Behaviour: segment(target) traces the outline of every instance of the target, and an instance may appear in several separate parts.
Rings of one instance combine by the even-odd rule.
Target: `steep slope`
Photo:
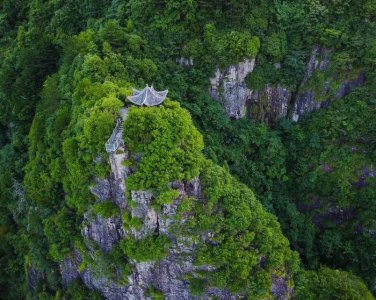
[[[345,0],[251,1],[246,0],[214,1],[137,0],[115,1],[53,1],[3,0],[0,6],[0,298],[11,299],[36,298],[44,299],[81,298],[95,299],[116,294],[119,285],[129,297],[134,286],[134,295],[161,298],[160,290],[170,298],[172,286],[186,296],[205,295],[267,294],[283,297],[292,293],[299,299],[333,298],[367,299],[371,297],[359,278],[337,270],[318,269],[321,264],[350,271],[362,277],[374,292],[374,142],[374,108],[375,24],[376,8],[373,0]],[[142,87],[146,84],[169,90],[171,96],[190,112],[205,141],[204,154],[215,163],[195,161],[202,154],[184,157],[188,146],[179,144],[171,156],[158,156],[177,141],[167,140],[146,155],[133,155],[144,150],[131,148],[144,143],[136,137],[140,129],[146,137],[152,127],[135,127],[134,136],[126,141],[128,150],[108,158],[103,145],[108,137],[132,87]],[[159,277],[157,269],[166,270],[164,262],[178,263],[169,251],[180,248],[174,236],[190,238],[196,249],[189,249],[191,264],[187,263],[187,277],[181,280],[180,266]],[[292,255],[274,217],[261,208],[257,200],[270,212],[276,215],[293,249],[300,252],[304,266],[315,270],[306,272],[292,266],[281,267]],[[136,248],[153,250],[150,276],[140,276],[147,284],[137,281],[137,264],[142,265],[149,254]],[[164,237],[141,239],[142,234],[164,227]],[[308,112],[335,102],[334,107],[312,116]],[[188,213],[181,215],[170,202],[173,198]],[[264,230],[252,237],[251,221]],[[208,92],[210,79],[213,75],[212,95],[221,101],[213,101]],[[225,109],[234,111],[232,117],[251,116],[229,121]],[[174,215],[187,222],[182,229],[177,227]],[[186,175],[182,170],[192,167],[190,162],[201,166]],[[173,168],[154,170],[160,163],[173,164]],[[254,205],[263,222],[254,217],[249,205]],[[197,195],[198,200],[178,202],[188,195]],[[271,244],[266,248],[257,239],[260,235]],[[237,222],[246,229],[239,233],[232,227]],[[174,127],[168,126],[170,136],[179,136]],[[136,191],[125,196],[124,175],[127,179],[127,190]],[[271,261],[261,259],[255,251],[265,254]],[[256,248],[244,246],[253,238]],[[300,123],[293,125],[287,119],[295,117]],[[211,267],[197,272],[198,265]],[[240,184],[229,173],[247,185],[249,189]],[[343,101],[338,98],[355,90]],[[131,164],[124,169],[121,160]],[[144,219],[144,226],[133,215]],[[225,95],[232,99],[226,106]],[[174,189],[165,189],[174,181]],[[177,278],[168,283],[163,278]],[[163,128],[172,122],[161,122]],[[281,255],[273,252],[281,247]]]
[[[375,289],[376,267],[373,257],[376,252],[375,225],[376,205],[375,201],[376,185],[375,163],[376,111],[375,93],[372,83],[342,100],[333,104],[331,108],[313,115],[302,123],[292,127],[284,127],[284,139],[288,147],[290,155],[288,159],[289,197],[304,217],[304,229],[298,225],[295,230],[291,230],[290,240],[310,267],[314,267],[323,262],[334,267],[352,271],[366,280],[371,288]],[[292,217],[290,222],[289,229],[294,222]]]
[[[236,298],[237,294],[255,298],[263,298],[272,295],[284,298],[291,294],[293,285],[292,278],[298,267],[297,256],[288,249],[288,241],[282,236],[276,219],[265,211],[249,189],[232,179],[226,171],[205,160],[200,152],[203,148],[202,139],[192,125],[188,114],[175,103],[168,102],[159,108],[130,108],[124,128],[125,147],[110,155],[112,173],[109,178],[98,182],[95,191],[101,190],[98,204],[94,204],[92,213],[85,213],[83,233],[85,238],[84,242],[89,248],[82,248],[70,259],[64,261],[61,266],[64,281],[68,283],[74,274],[81,277],[87,286],[98,289],[109,299],[143,299],[151,291],[163,294],[166,299],[192,299],[198,297],[216,296],[222,299]],[[116,260],[109,261],[116,268],[111,272],[101,260],[114,258],[112,253],[120,247],[121,251]],[[116,203],[109,216],[105,214],[104,204]],[[120,200],[113,190],[126,190],[126,199]],[[126,271],[117,266],[127,263]],[[89,216],[96,211],[100,216]],[[72,269],[75,264],[79,272]]]
[[[210,94],[223,105],[227,115],[233,119],[246,118],[275,126],[279,119],[287,118],[296,122],[305,115],[321,108],[326,108],[333,102],[349,94],[356,88],[363,85],[366,80],[366,67],[340,66],[336,60],[338,55],[334,55],[330,49],[317,45],[313,47],[309,60],[306,63],[305,71],[299,83],[293,87],[284,85],[279,82],[257,82],[268,79],[262,79],[258,68],[255,69],[259,60],[246,60],[223,70],[217,69],[215,75],[211,80]],[[275,63],[273,67],[275,74],[281,72],[281,63]]]

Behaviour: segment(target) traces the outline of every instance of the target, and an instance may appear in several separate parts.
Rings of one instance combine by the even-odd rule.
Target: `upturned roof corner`
[[[140,106],[144,105],[149,106],[153,106],[160,105],[165,99],[168,93],[168,90],[160,91],[156,91],[153,87],[153,86],[149,87],[147,84],[146,87],[142,90],[140,90],[132,89],[133,93],[133,95],[127,97],[129,101],[135,104]]]

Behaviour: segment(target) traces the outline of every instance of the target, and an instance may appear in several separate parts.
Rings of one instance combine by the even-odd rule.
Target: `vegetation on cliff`
[[[201,242],[196,262],[212,264],[219,270],[216,274],[200,274],[190,279],[196,295],[208,286],[225,287],[233,291],[261,297],[269,296],[272,275],[290,274],[289,282],[295,285],[297,299],[326,299],[336,297],[355,299],[373,298],[357,275],[375,292],[375,169],[375,119],[376,7],[373,0],[350,1],[327,0],[269,1],[157,1],[147,0],[109,1],[53,1],[3,0],[0,7],[0,298],[9,299],[35,298],[48,299],[79,298],[94,299],[100,297],[77,282],[65,289],[61,282],[58,263],[75,248],[84,252],[86,246],[80,233],[83,214],[91,207],[96,214],[106,217],[117,213],[110,203],[98,205],[90,191],[94,178],[103,177],[109,172],[104,145],[132,87],[142,87],[147,83],[170,90],[170,96],[181,103],[168,102],[160,108],[131,109],[125,139],[132,151],[144,153],[137,172],[129,178],[129,186],[155,190],[157,205],[169,202],[177,193],[167,185],[171,181],[202,177],[206,202],[202,203],[188,199],[181,209],[192,213],[188,233],[213,232],[215,248]],[[223,67],[256,56],[256,69],[247,79],[249,87],[259,90],[267,83],[296,87],[301,83],[309,55],[314,45],[323,45],[331,51],[331,67],[327,74],[316,74],[310,84],[317,91],[328,77],[346,78],[360,71],[366,74],[366,85],[324,111],[313,114],[297,125],[283,119],[274,130],[248,120],[229,121],[218,103],[209,98],[207,91],[208,81],[217,66]],[[127,275],[127,261],[139,245],[129,242],[108,255],[96,254],[112,273],[117,263]],[[165,254],[165,247],[156,241],[157,259]],[[295,253],[290,248],[299,252],[302,262],[301,268]],[[154,240],[146,240],[142,246],[146,249]],[[261,254],[267,257],[266,261],[256,261]],[[91,262],[88,255],[80,267]],[[151,288],[150,293],[161,296]]]

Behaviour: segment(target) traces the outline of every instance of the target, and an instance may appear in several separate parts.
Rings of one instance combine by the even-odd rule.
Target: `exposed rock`
[[[120,209],[126,209],[126,202],[125,195],[126,189],[125,184],[125,180],[130,173],[131,172],[130,168],[123,165],[123,161],[128,159],[129,154],[124,147],[120,147],[116,152],[109,154],[109,160],[111,167],[111,171],[110,180],[112,196],[114,201]]]
[[[96,196],[97,199],[101,201],[103,201],[107,200],[111,198],[111,189],[109,180],[107,179],[99,180],[101,179],[95,179],[96,185],[90,188],[91,193]]]
[[[220,101],[224,107],[229,117],[236,119],[243,118],[246,114],[246,105],[252,94],[251,90],[247,88],[245,81],[246,76],[253,71],[255,64],[255,59],[248,59],[238,64],[229,66],[227,69],[221,71],[218,67],[214,77],[210,79],[210,95],[216,100]]]
[[[313,49],[311,53],[310,59],[307,65],[305,76],[304,75],[303,83],[307,82],[311,77],[316,70],[320,70],[322,72],[326,71],[330,63],[329,58],[330,51],[324,47],[318,45],[313,47]]]
[[[361,175],[362,177],[375,178],[376,176],[376,171],[374,169],[373,165],[369,166],[371,167],[363,167],[361,171]]]
[[[171,203],[162,205],[157,211],[153,206],[153,193],[149,191],[131,191],[132,203],[126,203],[124,182],[130,171],[121,163],[128,158],[128,153],[124,151],[110,154],[111,175],[108,179],[98,180],[92,191],[100,201],[111,198],[117,206],[130,213],[133,218],[139,218],[142,222],[142,227],[124,229],[120,217],[103,218],[88,211],[84,216],[83,228],[81,232],[87,242],[85,253],[74,252],[59,264],[64,286],[75,279],[80,278],[88,288],[100,291],[104,298],[113,300],[124,299],[134,300],[149,299],[145,292],[151,287],[161,292],[167,300],[181,299],[186,300],[215,298],[220,299],[238,299],[237,295],[233,295],[229,291],[216,288],[209,288],[205,290],[203,295],[198,298],[192,295],[189,282],[185,276],[195,276],[195,272],[215,272],[215,267],[207,265],[193,266],[196,244],[192,238],[175,234],[171,227],[178,222],[185,223],[185,215],[182,219],[176,218],[179,203],[187,197],[195,197],[199,202],[202,197],[200,180],[195,178],[186,183],[179,181],[170,184],[172,188],[178,191],[178,196]],[[131,260],[127,262],[133,270],[127,277],[127,282],[117,280],[122,278],[120,269],[111,269],[111,274],[107,268],[107,262],[89,241],[96,243],[106,256],[122,237],[129,235],[134,238],[139,239],[152,234],[166,234],[171,242],[168,255],[160,261],[149,262],[151,261],[140,262]],[[213,237],[212,232],[206,232],[207,240]]]
[[[67,257],[66,259],[59,263],[60,272],[62,276],[63,286],[67,287],[69,283],[77,279],[80,275],[78,271],[78,266],[77,262],[74,258],[70,257]],[[72,257],[76,256],[76,258],[78,254],[76,251]]]
[[[104,276],[96,276],[90,268],[86,268],[85,270],[80,273],[80,275],[83,281],[88,288],[100,290],[103,295],[105,299],[116,300],[123,300],[144,299],[136,296],[138,295],[131,293],[129,285],[119,285],[115,282],[110,280]]]
[[[324,164],[320,166],[321,170],[326,173],[330,173],[334,171],[334,168],[331,166],[327,164]]]
[[[340,86],[338,90],[334,96],[329,95],[328,90],[325,85],[320,96],[321,98],[326,96],[326,100],[317,100],[314,94],[311,90],[304,92],[298,94],[295,102],[292,120],[296,122],[301,116],[311,112],[319,109],[328,107],[331,100],[335,100],[343,97],[347,95],[356,87],[363,85],[365,81],[365,75],[361,71],[355,79],[346,80],[341,82]],[[328,85],[331,82],[327,82]]]
[[[304,92],[299,92],[296,97],[295,102],[292,118],[293,121],[298,121],[301,116],[307,113],[321,108],[326,105],[325,101],[316,101],[313,91],[309,90]],[[330,63],[329,58],[329,50],[321,46],[315,46],[311,53],[310,59],[308,63],[303,81],[301,85],[303,86],[312,76],[314,72],[318,70],[322,72],[326,71]],[[327,82],[323,89],[324,91],[327,90]]]
[[[44,278],[44,273],[33,266],[32,266],[28,269],[27,274],[27,278],[29,287],[35,290],[37,288],[37,284],[39,280]]]
[[[316,102],[315,99],[314,95],[312,91],[307,91],[309,92],[299,93],[298,95],[294,106],[294,110],[292,118],[293,121],[297,122],[301,116],[309,112],[311,112],[320,108],[321,108],[322,103],[320,102]]]
[[[344,97],[350,93],[355,88],[360,86],[364,84],[365,82],[365,74],[364,72],[360,72],[357,76],[356,78],[342,82],[335,96],[335,99],[338,99]]]
[[[108,178],[95,180],[95,186],[90,189],[92,194],[100,201],[111,200],[121,209],[125,209],[126,205],[125,194],[125,180],[130,172],[129,168],[123,166],[122,162],[128,158],[128,153],[124,147],[120,147],[118,151],[113,153],[109,154],[109,160],[111,168],[111,174]],[[84,215],[84,225],[81,231],[82,235],[88,240],[96,242],[101,249],[107,254],[112,248],[125,234],[122,225],[121,217],[105,218],[87,211]]]
[[[106,253],[107,253],[112,249],[113,245],[117,243],[121,238],[125,236],[120,217],[108,218],[104,218],[98,215],[92,216],[88,213],[85,213],[84,218],[85,219],[84,224],[85,224],[81,232],[84,237],[89,240],[96,242],[101,249]]]
[[[129,109],[129,107],[124,107],[120,109],[120,115],[123,121],[125,121],[127,117]]]
[[[360,188],[364,188],[369,186],[369,182],[367,182],[367,178],[375,178],[376,176],[376,172],[374,169],[373,165],[369,166],[371,167],[363,167],[361,171],[361,173],[357,181],[355,182],[351,182],[351,184],[355,187]]]
[[[170,255],[159,262],[138,262],[133,264],[134,266],[132,274],[128,276],[128,284],[124,285],[119,285],[103,276],[96,276],[90,268],[87,268],[80,274],[85,284],[90,288],[99,289],[106,299],[146,299],[145,291],[152,286],[162,292],[166,299],[197,299],[191,295],[188,282],[183,279],[183,275],[192,272],[192,258],[181,259],[182,252],[176,248],[175,254],[172,250]]]
[[[200,199],[202,198],[202,194],[201,185],[198,177],[195,178],[186,183],[185,187],[184,185],[186,195],[190,197],[194,197],[198,199]]]
[[[301,85],[300,90],[297,94],[295,101],[292,117],[292,120],[296,122],[303,115],[319,109],[328,107],[331,101],[341,98],[347,95],[356,87],[363,85],[365,81],[365,74],[361,71],[355,78],[342,80],[338,89],[334,95],[330,92],[330,85],[334,80],[338,80],[335,74],[324,82],[319,95],[315,95],[314,91],[310,89],[304,91],[304,86],[316,71],[325,72],[328,68],[330,62],[329,59],[330,50],[320,46],[315,46],[312,51],[310,59],[307,65],[305,76]]]
[[[272,281],[271,292],[276,300],[283,300],[292,299],[293,293],[293,289],[288,287],[288,283],[289,279],[287,276],[280,276],[272,275]]]
[[[131,191],[132,199],[136,203],[136,208],[130,208],[132,217],[136,217],[142,221],[142,227],[137,229],[131,229],[130,233],[134,238],[139,239],[145,236],[158,232],[170,236],[169,231],[170,226],[175,222],[174,216],[176,215],[179,204],[185,196],[200,198],[201,196],[201,186],[198,178],[195,178],[185,184],[180,181],[172,183],[171,186],[179,192],[179,196],[170,203],[162,205],[160,212],[157,213],[152,206],[153,193],[146,191]]]
[[[217,288],[208,288],[205,292],[205,298],[200,298],[203,299],[213,299],[230,300],[243,299],[236,295],[233,295],[230,291],[226,290],[221,290]]]
[[[152,280],[152,274],[155,264],[156,263],[150,262],[140,262],[134,264],[134,270],[132,274],[128,276],[129,286],[129,290],[128,297],[136,297],[133,299],[141,299],[146,298],[145,291],[151,284]]]
[[[158,228],[158,216],[156,212],[152,207],[151,204],[153,196],[152,192],[142,191],[131,191],[132,199],[135,203],[136,207],[131,209],[131,217],[137,218],[141,220],[143,225],[140,229],[131,228],[130,234],[136,239],[140,239],[146,236],[154,233]]]
[[[341,98],[347,95],[355,88],[364,84],[365,80],[365,75],[361,70],[355,77],[349,78],[338,78],[338,74],[327,75],[328,77],[319,88],[319,91],[310,89],[306,85],[316,72],[324,72],[328,71],[330,60],[331,51],[323,46],[315,46],[312,51],[307,65],[305,74],[301,84],[294,92],[279,84],[273,85],[268,83],[261,91],[253,91],[247,88],[245,81],[246,76],[253,71],[255,64],[255,60],[245,60],[235,65],[230,66],[224,70],[217,69],[213,78],[210,79],[210,87],[209,91],[212,98],[220,102],[224,108],[228,116],[233,119],[238,119],[246,116],[251,119],[272,125],[280,118],[286,117],[291,110],[291,117],[293,121],[298,121],[300,117],[306,114],[319,109],[328,107],[331,101]],[[274,63],[275,69],[281,69],[281,63]]]
[[[12,179],[12,190],[14,198],[17,202],[16,204],[11,210],[13,218],[17,221],[19,217],[19,216],[24,215],[31,206],[28,202],[26,196],[24,187],[19,181]],[[35,210],[38,207],[34,207]]]
[[[201,187],[199,179],[196,178],[187,183],[179,182],[172,183],[172,187],[179,191],[179,195],[172,203],[163,205],[160,211],[156,212],[152,206],[153,193],[146,191],[131,191],[132,199],[136,203],[126,208],[130,210],[132,216],[139,218],[143,221],[143,226],[138,229],[131,229],[130,234],[136,238],[140,238],[146,235],[153,233],[157,230],[170,236],[172,244],[167,257],[158,262],[131,262],[134,271],[128,276],[128,284],[120,284],[111,279],[107,278],[98,271],[94,272],[90,266],[79,272],[77,271],[82,259],[77,251],[60,264],[64,286],[71,281],[80,277],[88,288],[99,290],[106,299],[147,299],[145,292],[151,286],[163,293],[165,299],[173,300],[178,299],[189,300],[197,298],[191,295],[190,284],[183,275],[192,274],[196,271],[216,271],[212,266],[193,266],[193,252],[196,246],[190,238],[178,238],[168,231],[170,227],[176,221],[175,217],[179,202],[187,196],[194,196],[201,197]],[[119,218],[113,218],[105,219],[99,216],[91,217],[88,212],[85,216],[88,223],[81,232],[85,238],[96,242],[104,252],[108,252],[123,234]],[[220,299],[237,299],[227,291],[210,287],[200,299],[207,299],[214,296]],[[95,261],[93,249],[88,249]]]
[[[355,212],[350,208],[343,208],[337,207],[335,208],[329,208],[325,211],[321,213],[317,212],[312,218],[312,222],[314,223],[316,227],[321,229],[325,223],[329,221],[335,223],[333,224],[339,225],[344,223],[354,218],[355,216]]]
[[[270,124],[274,124],[276,120],[287,116],[288,108],[291,97],[291,94],[288,89],[280,85],[273,85],[267,84],[262,91],[254,91],[251,97],[250,110],[250,118],[264,122]]]
[[[191,58],[179,57],[181,58],[176,58],[176,63],[180,64],[178,65],[187,66],[193,66],[193,59]]]
[[[95,164],[99,164],[103,162],[103,157],[100,155],[96,156],[93,160],[93,161]]]
[[[166,298],[167,299],[194,299],[190,293],[189,284],[186,280],[183,279],[183,275],[192,272],[192,258],[186,257],[183,261],[181,258],[181,253],[177,248],[175,253],[170,254],[167,258],[162,260],[156,267],[151,278],[154,286],[161,291],[162,291]]]
[[[321,208],[322,205],[320,201],[320,197],[316,195],[314,195],[311,197],[311,201],[308,203],[307,204],[303,202],[298,203],[297,206],[300,212],[306,212],[317,209]]]
[[[112,299],[116,300],[127,299],[144,299],[131,295],[129,289],[129,285],[120,285],[114,281],[109,279],[102,274],[98,274],[93,271],[90,267],[86,267],[83,271],[78,271],[78,267],[82,261],[81,254],[77,251],[73,251],[72,255],[68,256],[65,260],[60,263],[60,271],[62,276],[63,282],[65,286],[70,282],[80,277],[86,286],[91,289],[96,289],[100,291],[106,299]],[[91,256],[95,259],[92,249],[87,249]]]

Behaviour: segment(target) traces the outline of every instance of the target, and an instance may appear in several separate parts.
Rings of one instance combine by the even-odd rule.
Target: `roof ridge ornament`
[[[135,104],[140,106],[144,105],[149,106],[153,106],[160,105],[165,99],[168,93],[168,90],[160,91],[156,91],[154,88],[152,84],[150,88],[148,84],[147,84],[145,88],[142,90],[137,90],[133,88],[132,87],[132,91],[133,95],[127,97],[129,101]]]

